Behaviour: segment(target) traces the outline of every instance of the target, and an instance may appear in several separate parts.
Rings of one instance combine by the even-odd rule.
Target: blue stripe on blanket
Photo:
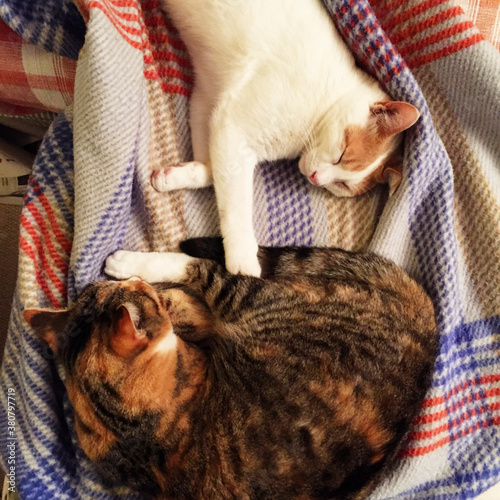
[[[88,284],[96,281],[103,277],[100,269],[95,262],[104,262],[109,255],[122,247],[131,216],[132,191],[134,178],[134,173],[136,155],[134,153],[112,197],[106,210],[97,226],[93,236],[89,238],[88,243],[79,257],[73,270],[75,278],[75,287],[77,294]]]
[[[307,182],[298,169],[296,162],[283,162],[279,165],[272,163],[264,163],[261,170],[264,178],[268,216],[269,246],[298,245],[312,246],[313,242],[313,230],[309,193],[307,186]]]

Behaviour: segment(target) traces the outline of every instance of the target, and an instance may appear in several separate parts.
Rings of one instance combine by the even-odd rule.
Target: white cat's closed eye
[[[336,165],[340,164],[345,153],[345,149],[340,156],[337,161],[332,161],[333,166],[334,165]]]

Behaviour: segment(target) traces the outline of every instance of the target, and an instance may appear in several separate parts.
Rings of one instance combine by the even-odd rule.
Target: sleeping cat
[[[231,272],[259,276],[260,268],[257,259],[257,244],[252,228],[253,172],[259,161],[301,157],[298,167],[311,183],[325,188],[338,196],[352,196],[365,192],[379,182],[389,183],[391,194],[401,182],[400,134],[418,119],[419,111],[408,103],[391,101],[375,80],[357,67],[354,58],[336,30],[320,0],[254,0],[245,2],[234,0],[163,0],[166,10],[172,18],[188,48],[195,71],[195,84],[192,95],[190,120],[194,157],[194,161],[155,172],[152,183],[159,191],[202,187],[214,184],[226,254],[227,269]]]
[[[146,277],[166,282],[151,285],[137,278],[121,282],[103,281],[88,287],[69,311],[26,310],[24,316],[38,335],[46,340],[65,370],[67,392],[74,408],[76,431],[83,450],[105,478],[114,484],[127,485],[146,495],[161,499],[210,500],[237,499],[364,499],[391,464],[429,385],[437,344],[433,305],[422,289],[397,266],[372,254],[352,253],[331,249],[259,249],[264,278],[231,275],[218,262],[177,254],[156,254]],[[107,273],[120,276],[134,274],[140,269],[128,265],[126,252],[107,259]],[[203,248],[190,242],[191,254],[207,255]]]

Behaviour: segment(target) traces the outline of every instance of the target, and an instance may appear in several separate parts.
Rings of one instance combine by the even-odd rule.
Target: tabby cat
[[[179,266],[173,281],[152,285],[138,278],[121,282],[107,281],[90,285],[68,311],[26,310],[24,316],[38,335],[44,338],[67,373],[65,384],[74,409],[76,431],[82,448],[109,482],[132,487],[142,494],[160,499],[358,499],[366,496],[390,465],[429,385],[437,344],[433,305],[423,290],[396,265],[376,255],[330,249],[262,248],[258,251],[264,278],[231,275],[218,262],[177,254],[163,254],[165,266],[169,258]],[[182,247],[194,255],[208,255],[200,241]],[[116,255],[106,262],[108,273],[116,272]],[[224,255],[221,241],[215,259]]]

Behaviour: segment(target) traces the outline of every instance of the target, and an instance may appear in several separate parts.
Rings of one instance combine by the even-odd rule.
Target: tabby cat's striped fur
[[[427,390],[438,344],[432,303],[420,287],[394,264],[372,254],[357,254],[329,249],[287,249],[260,249],[260,259],[265,278],[230,275],[215,261],[195,259],[187,266],[184,282],[151,285],[141,280],[96,283],[85,290],[70,311],[27,310],[24,317],[49,344],[67,372],[66,386],[75,411],[75,427],[83,450],[108,480],[129,486],[156,498],[183,499],[357,499],[366,496],[394,457],[400,443]]]

